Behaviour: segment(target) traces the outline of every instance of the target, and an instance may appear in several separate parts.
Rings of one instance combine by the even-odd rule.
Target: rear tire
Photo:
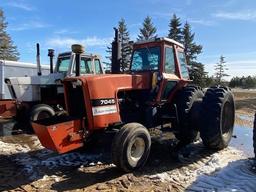
[[[143,166],[146,162],[150,152],[151,142],[151,138],[149,133],[147,129],[142,125],[138,123],[129,123],[125,125],[124,125],[115,136],[113,140],[112,147],[112,159],[114,164],[120,169],[126,172],[130,172]]]
[[[219,150],[227,147],[232,137],[234,123],[235,113],[234,97],[230,89],[226,87],[218,86],[214,86],[216,87],[209,88],[205,94],[204,99],[203,97],[201,116],[202,121],[200,131],[200,135],[202,139],[205,146],[209,148]]]
[[[197,102],[201,102],[204,95],[204,94],[200,87],[198,86],[189,85],[180,90],[179,92],[176,96],[176,103],[179,121],[178,122],[174,122],[173,125],[174,129],[178,131],[175,134],[176,138],[179,140],[182,145],[185,145],[195,141],[198,135],[199,127],[197,123],[197,119],[194,118],[195,114],[192,114],[199,111],[198,107],[194,111],[193,108],[198,106],[199,105],[195,106],[196,101]]]
[[[51,106],[44,104],[40,104],[33,106],[33,108],[31,109],[30,118],[31,121],[37,121],[37,120],[51,117],[55,115],[55,111],[54,110]]]

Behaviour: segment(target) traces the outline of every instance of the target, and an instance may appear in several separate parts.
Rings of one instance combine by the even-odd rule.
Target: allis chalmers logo
[[[113,98],[104,98],[102,99],[97,99],[91,100],[92,106],[93,117],[94,116],[103,115],[115,113],[117,112],[117,108],[115,104],[115,99]]]

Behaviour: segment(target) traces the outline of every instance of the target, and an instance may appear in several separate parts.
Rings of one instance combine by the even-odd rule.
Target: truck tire
[[[179,92],[176,96],[175,103],[177,107],[177,109],[178,121],[173,123],[173,128],[176,130],[175,135],[182,145],[185,145],[195,141],[198,135],[199,127],[197,123],[197,119],[194,118],[194,112],[199,112],[199,109],[192,110],[195,105],[195,103],[199,101],[201,103],[204,94],[202,90],[199,86],[189,85],[180,90]]]
[[[253,135],[253,144],[255,157],[256,159],[256,112],[255,115],[254,122]]]
[[[218,86],[214,86],[216,87],[209,88],[206,92],[202,102],[201,124],[200,129],[200,135],[205,146],[211,149],[215,149],[219,150],[227,147],[232,137],[235,115],[235,110],[234,99],[233,95],[231,91],[228,87]]]
[[[31,121],[36,121],[40,119],[48,118],[55,115],[55,111],[54,110],[51,106],[44,104],[40,104],[33,106],[33,108],[31,109],[30,118]]]
[[[151,144],[151,138],[149,133],[147,129],[142,125],[138,123],[129,123],[125,125],[124,125],[115,136],[113,140],[112,147],[112,159],[114,164],[120,169],[126,172],[130,172],[143,166],[146,162],[150,152]]]

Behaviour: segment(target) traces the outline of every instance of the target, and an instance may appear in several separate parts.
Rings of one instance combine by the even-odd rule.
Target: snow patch
[[[203,175],[206,177],[216,173],[217,172],[224,168],[231,162],[242,159],[244,158],[243,153],[243,152],[237,150],[231,147],[228,147],[228,148],[217,153],[211,155],[205,158],[203,158],[197,161],[193,162],[187,166],[184,166],[178,169],[176,169],[169,171],[152,175],[148,175],[147,177],[153,180],[157,180],[163,182],[171,182],[176,183],[185,187],[187,187],[192,183],[197,180],[197,178]],[[203,187],[201,191],[205,191],[203,189]]]
[[[218,191],[222,192],[227,191],[240,191],[238,192],[247,191],[255,191],[256,183],[256,172],[253,171],[253,164],[256,163],[251,160],[245,159],[241,159],[243,160],[239,160],[231,162],[225,167],[216,173],[211,175],[204,175],[198,176],[196,181],[186,190],[189,191]]]

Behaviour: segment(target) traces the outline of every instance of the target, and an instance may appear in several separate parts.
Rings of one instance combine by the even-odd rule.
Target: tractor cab
[[[80,57],[80,71],[81,75],[98,74],[103,74],[103,72],[100,60],[100,56],[92,54],[86,54],[82,53]],[[59,54],[55,68],[55,73],[64,73],[66,77],[67,76],[75,76],[75,67],[76,63],[75,58],[75,53],[71,52],[67,52]]]
[[[146,41],[142,41],[136,42],[133,46],[133,52],[131,61],[130,70],[131,74],[139,74],[148,73],[152,78],[152,84],[151,91],[156,95],[155,101],[159,102],[168,100],[172,96],[171,92],[176,88],[181,87],[190,82],[189,75],[184,52],[184,46],[176,41],[168,38],[158,38]]]

